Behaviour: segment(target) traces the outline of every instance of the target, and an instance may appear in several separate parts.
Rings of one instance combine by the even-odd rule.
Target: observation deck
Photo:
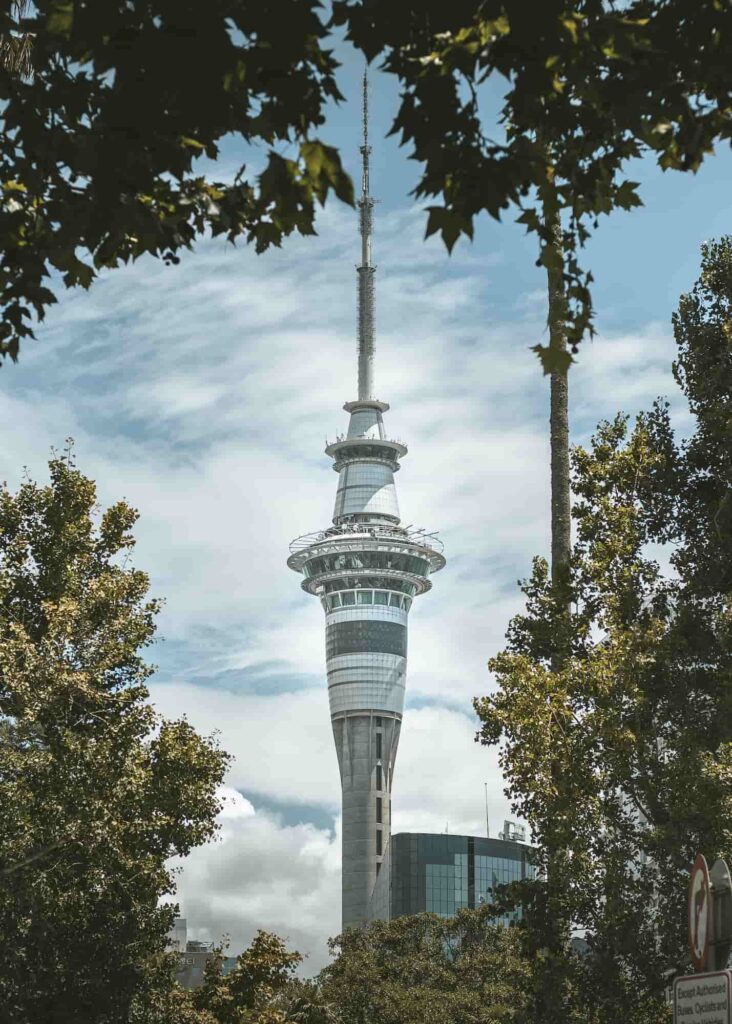
[[[295,571],[303,573],[308,561],[315,557],[332,553],[337,554],[362,550],[367,551],[400,552],[420,554],[427,562],[430,574],[439,571],[447,563],[443,554],[444,547],[436,533],[429,533],[425,529],[394,527],[379,523],[345,523],[320,531],[316,531],[300,536],[290,543],[290,556],[287,561],[288,566]]]
[[[365,461],[372,461],[386,463],[395,473],[400,468],[399,459],[404,457],[408,451],[407,445],[400,440],[383,438],[371,436],[350,436],[338,435],[333,442],[326,441],[325,453],[334,459],[333,468],[338,473],[348,462]]]

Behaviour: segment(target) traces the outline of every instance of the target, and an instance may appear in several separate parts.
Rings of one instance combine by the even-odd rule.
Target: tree
[[[0,37],[7,58],[0,61],[0,240],[0,355],[17,359],[21,339],[32,335],[32,314],[41,319],[55,298],[55,271],[67,286],[89,286],[97,272],[149,254],[177,263],[176,253],[206,231],[234,240],[243,236],[261,252],[295,230],[312,235],[316,201],[323,203],[331,188],[345,201],[352,202],[352,187],[335,150],[310,136],[323,121],[324,105],[341,98],[335,82],[336,60],[321,46],[326,30],[318,15],[319,0],[279,0],[257,5],[240,0],[210,0],[203,14],[196,0],[151,0],[143,4],[117,0],[37,0],[29,7],[12,0],[0,2]],[[205,160],[216,161],[226,135],[254,148],[253,169],[243,164],[231,181],[208,177]],[[6,59],[18,52],[18,40],[32,40],[31,74],[20,74],[16,60]]]
[[[507,928],[491,922],[489,906],[476,910],[462,910],[453,918],[443,919],[431,914],[402,917],[389,922],[376,921],[365,930],[349,930],[329,943],[335,961],[323,970],[319,979],[324,997],[337,1008],[343,1024],[439,1024],[453,1024],[521,1021],[526,1008],[530,965],[523,952],[521,931],[517,928]]]
[[[163,950],[175,907],[159,905],[161,897],[174,891],[174,880],[165,863],[172,855],[184,855],[213,836],[219,803],[216,794],[229,758],[210,739],[200,738],[186,721],[163,720],[150,705],[145,681],[152,671],[140,654],[153,639],[158,601],[147,597],[148,576],[129,565],[136,512],[122,501],[100,512],[94,484],[75,468],[71,449],[50,460],[50,484],[41,486],[26,478],[16,493],[0,488],[0,925],[4,939],[0,953],[0,997],[4,1019],[13,1022],[127,1022],[131,1002],[172,983],[173,963]]]
[[[240,955],[233,970],[227,975],[223,974],[223,949],[217,950],[213,959],[207,964],[203,986],[192,992],[183,991],[178,985],[164,993],[155,1007],[154,1014],[140,1017],[139,1024],[251,1024],[333,1024],[337,1018],[332,1008],[323,999],[315,983],[295,979],[294,971],[302,961],[301,954],[289,950],[279,937],[260,930],[247,950]],[[138,1024],[138,1018],[133,1017],[131,1024]]]
[[[334,20],[369,59],[381,58],[383,68],[398,79],[402,98],[392,129],[411,149],[410,156],[423,166],[413,195],[442,203],[428,207],[427,234],[439,232],[450,250],[462,233],[472,238],[474,218],[484,211],[498,219],[504,210],[516,208],[519,221],[539,239],[538,263],[550,269],[556,266],[554,223],[541,214],[549,175],[560,207],[562,262],[569,348],[573,353],[592,325],[591,274],[581,268],[578,254],[601,215],[640,205],[636,183],[623,177],[626,162],[646,152],[656,156],[660,168],[695,172],[717,142],[729,140],[732,131],[732,110],[729,104],[729,68],[732,55],[732,8],[715,0],[634,0],[619,5],[612,0],[544,0],[461,0],[448,4],[433,0],[396,9],[388,0],[334,0]],[[549,342],[535,347],[546,373],[566,370],[571,356]],[[496,89],[506,89],[498,118],[494,114]]]
[[[600,426],[589,449],[573,452],[574,515],[578,537],[571,568],[572,607],[567,658],[558,670],[552,661],[558,612],[546,563],[537,559],[531,579],[524,586],[528,608],[510,624],[507,649],[490,662],[500,684],[496,693],[476,701],[483,742],[504,742],[501,756],[515,810],[529,820],[543,866],[552,861],[555,874],[524,884],[527,921],[539,947],[547,930],[545,911],[550,881],[563,896],[565,918],[587,932],[591,954],[577,963],[566,949],[558,966],[582,988],[587,1021],[610,1022],[622,1002],[626,1019],[641,1023],[664,1020],[663,972],[687,966],[684,909],[689,866],[698,849],[713,857],[731,854],[732,764],[732,707],[728,697],[732,674],[732,457],[729,410],[732,406],[732,238],[702,248],[702,276],[690,295],[682,297],[673,325],[679,353],[674,369],[696,421],[688,442],[675,439],[665,403],[638,417],[632,430],[623,416]],[[543,1019],[562,1019],[562,1005]],[[657,559],[664,549],[668,568]]]
[[[9,73],[26,77],[31,74],[31,52],[32,38],[26,33],[11,33],[0,39],[0,63]],[[14,0],[12,13],[15,20],[19,21],[27,15],[30,0]]]

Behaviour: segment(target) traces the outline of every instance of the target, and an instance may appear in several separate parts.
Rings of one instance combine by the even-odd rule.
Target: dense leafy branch
[[[98,271],[151,254],[171,262],[203,232],[251,241],[260,252],[294,231],[312,235],[315,207],[331,192],[352,203],[352,187],[336,152],[310,135],[322,122],[325,103],[339,99],[332,53],[320,46],[326,31],[318,15],[318,0],[281,0],[255,5],[239,0],[211,0],[202,18],[200,4],[191,0],[153,0],[139,5],[120,0],[37,0],[32,6],[1,0],[0,35],[7,57],[20,40],[32,40],[30,70],[11,58],[0,62],[0,311],[0,354],[16,359],[21,339],[32,335],[32,317],[41,318],[54,299],[53,273],[58,271],[65,285],[88,287]],[[244,166],[234,180],[207,177],[206,165],[220,157],[221,141],[229,135],[263,150],[253,156],[256,174]]]
[[[148,576],[127,564],[137,513],[122,501],[103,511],[97,507],[95,485],[75,468],[71,451],[50,461],[51,482],[43,487],[27,479],[15,493],[0,487],[0,923],[5,939],[0,956],[0,995],[6,1020],[127,1022],[131,1004],[172,983],[172,963],[163,950],[175,907],[160,905],[161,897],[174,892],[174,879],[166,863],[172,855],[184,855],[213,836],[219,803],[217,793],[228,759],[212,741],[198,736],[186,720],[164,721],[149,703],[145,682],[151,671],[140,652],[152,642],[158,602],[147,598]]]
[[[717,0],[633,0],[619,5],[611,0],[544,0],[458,0],[447,5],[436,0],[396,8],[386,0],[334,0],[334,20],[370,59],[380,58],[386,71],[398,77],[402,98],[393,128],[423,170],[413,194],[442,203],[428,207],[427,235],[439,232],[450,250],[462,233],[472,238],[475,217],[483,211],[498,219],[508,208],[519,210],[518,220],[538,239],[538,264],[561,270],[568,314],[568,342],[573,352],[592,325],[591,274],[580,264],[580,252],[600,216],[639,205],[638,184],[624,177],[627,161],[649,152],[662,168],[695,171],[717,142],[729,140],[732,127],[729,66],[732,59],[732,7]],[[563,223],[561,259],[553,243],[553,224],[541,214],[548,198],[559,202]],[[565,371],[551,345],[537,348],[546,372]],[[497,91],[502,90],[498,130],[490,133]]]

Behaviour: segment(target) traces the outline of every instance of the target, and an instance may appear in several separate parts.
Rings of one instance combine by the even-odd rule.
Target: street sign
[[[732,948],[732,878],[727,864],[721,857],[713,865],[709,873],[712,890],[712,933],[710,955],[708,966],[713,970],[726,969],[730,952]]]
[[[675,978],[674,985],[673,1007],[674,1013],[674,1024],[732,1024],[731,1008],[732,1004],[732,975],[730,971],[696,974]]]
[[[702,854],[698,854],[692,868],[689,887],[688,906],[688,926],[689,948],[695,971],[702,972],[706,969],[709,950],[709,942],[713,935],[713,914],[709,873],[706,860]]]

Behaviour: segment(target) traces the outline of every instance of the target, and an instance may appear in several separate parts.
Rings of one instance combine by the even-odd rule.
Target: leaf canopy
[[[6,0],[0,4],[0,40],[31,39],[31,74],[21,74],[13,60],[0,61],[0,180],[4,185],[0,213],[0,355],[16,360],[22,338],[32,336],[32,325],[56,299],[51,274],[60,271],[65,285],[88,287],[98,272],[150,254],[171,262],[203,232],[248,240],[259,253],[294,231],[312,235],[316,202],[323,203],[330,192],[352,204],[352,186],[336,151],[311,136],[322,123],[325,104],[341,98],[335,82],[336,60],[322,44],[326,32],[315,0],[275,0],[257,5],[238,0],[210,0],[204,13],[196,0],[38,0],[28,7]],[[209,168],[220,157],[222,140],[230,136],[252,149],[252,170],[243,165],[237,174],[210,179]]]

